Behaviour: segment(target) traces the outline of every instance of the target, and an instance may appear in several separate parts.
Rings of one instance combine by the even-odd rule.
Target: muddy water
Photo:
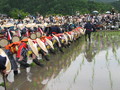
[[[120,80],[120,54],[119,56],[120,48],[120,39],[119,41],[120,34],[116,32],[110,33],[112,32],[102,32],[100,33],[93,33],[92,35],[92,39],[91,43],[87,42],[85,42],[83,38],[73,43],[69,48],[65,48],[63,53],[62,53],[58,51],[56,55],[51,55],[50,59],[52,59],[48,62],[45,62],[45,67],[42,68],[37,66],[33,66],[33,67],[25,69],[21,69],[21,73],[18,75],[14,77],[14,82],[7,82],[7,86],[8,90],[120,90],[120,84],[119,86]]]

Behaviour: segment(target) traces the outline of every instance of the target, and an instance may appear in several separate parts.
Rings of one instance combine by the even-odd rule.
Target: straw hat
[[[34,27],[38,28],[38,24],[34,24],[36,25]]]
[[[36,40],[41,49],[45,52],[48,53],[48,51],[45,45],[41,40],[37,38]]]
[[[31,23],[32,27],[35,27],[37,25],[35,23]]]
[[[62,24],[58,23],[53,24],[56,26],[60,26]]]
[[[23,19],[25,20],[23,21],[28,20],[29,22],[30,18],[28,17],[27,17]]]
[[[53,36],[57,41],[60,48],[61,46],[61,44],[57,36],[53,35]]]
[[[3,25],[3,27],[11,27],[15,25],[11,23],[6,23],[8,24]]]
[[[32,27],[32,24],[31,24],[24,25],[28,28]]]
[[[5,64],[6,68],[6,74],[8,74],[11,70],[11,64],[9,59],[5,52],[0,48],[0,55],[6,57],[7,59]]]
[[[49,44],[52,49],[54,49],[54,48],[53,44],[49,39],[45,38],[47,43]]]
[[[17,27],[21,29],[23,29],[24,28],[24,24],[18,24]]]
[[[71,35],[66,32],[65,34],[69,37],[70,41],[72,41]]]
[[[51,24],[47,24],[46,28],[47,27],[51,27],[53,25]]]
[[[43,27],[43,24],[35,24],[38,26]]]
[[[68,43],[68,39],[66,35],[64,33],[63,35],[65,39],[67,45]]]
[[[37,46],[34,42],[33,44],[33,40],[29,39],[28,38],[28,43],[34,54],[38,57],[39,57]]]
[[[4,29],[4,25],[1,25],[1,27],[0,25],[1,29]]]
[[[49,23],[46,23],[42,24],[46,27],[48,24]]]

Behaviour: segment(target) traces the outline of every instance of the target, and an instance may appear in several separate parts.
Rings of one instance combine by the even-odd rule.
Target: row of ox
[[[6,73],[9,73],[12,69],[15,73],[18,69],[18,66],[28,67],[32,64],[30,63],[34,63],[40,66],[42,66],[44,65],[40,62],[43,60],[49,61],[49,57],[48,59],[49,54],[53,53],[54,54],[58,51],[63,52],[63,48],[66,47],[67,47],[74,41],[78,39],[85,34],[85,29],[81,27],[78,27],[73,30],[68,32],[67,32],[56,34],[49,36],[43,36],[39,38],[35,39],[29,39],[31,38],[24,39],[20,41],[9,44],[4,47],[6,48],[0,48],[0,55],[6,56],[7,58],[6,65],[7,69],[6,67]]]

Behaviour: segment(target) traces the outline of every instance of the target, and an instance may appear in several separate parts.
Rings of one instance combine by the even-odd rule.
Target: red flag
[[[11,40],[12,39],[9,29],[8,32],[8,38],[6,39]]]
[[[42,32],[41,28],[38,28],[38,30],[39,30],[41,34],[43,34],[43,30]]]
[[[18,34],[17,34],[20,38],[21,36],[20,29],[19,31],[18,29]]]
[[[29,37],[30,35],[28,31],[28,29],[26,29],[26,36]]]

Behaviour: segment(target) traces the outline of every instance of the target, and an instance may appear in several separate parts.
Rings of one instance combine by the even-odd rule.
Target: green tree
[[[29,15],[29,13],[27,12],[23,12],[25,11],[21,10],[14,8],[16,9],[14,9],[10,12],[10,16],[16,19],[20,18],[19,17],[20,15],[21,19],[22,19]]]
[[[120,0],[119,2],[115,2],[111,4],[109,3],[97,2],[95,2],[99,0],[93,0],[95,1],[91,0],[0,0],[0,13],[8,13],[6,14],[16,17],[18,16],[14,14],[10,15],[12,14],[10,13],[17,12],[14,8],[18,9],[18,11],[22,10],[24,12],[28,12],[33,15],[37,12],[43,15],[52,14],[58,14],[67,15],[71,15],[75,14],[76,11],[78,11],[82,14],[86,13],[90,13],[94,10],[96,10],[102,13],[103,13],[108,10],[110,10],[113,6],[118,10],[120,11],[119,8],[120,10]],[[21,11],[20,13],[22,13]]]

